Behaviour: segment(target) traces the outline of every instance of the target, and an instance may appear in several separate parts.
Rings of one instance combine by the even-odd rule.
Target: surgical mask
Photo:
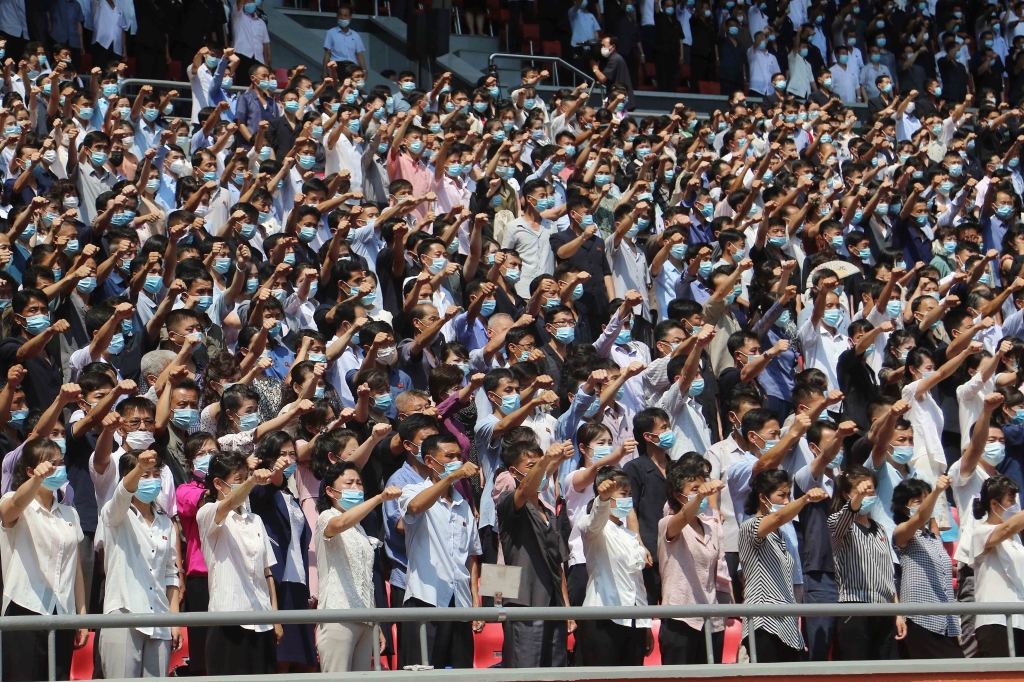
[[[389,347],[381,349],[377,351],[377,361],[386,365],[390,365],[394,363],[397,357],[397,350],[395,346],[389,346]]]
[[[249,431],[256,428],[259,424],[259,420],[260,418],[258,412],[246,415],[241,415],[239,418],[240,421],[239,426],[240,431]]]
[[[623,329],[618,332],[618,334],[614,342],[618,345],[627,345],[632,340],[632,336],[631,329]]]
[[[693,381],[688,389],[688,394],[695,397],[699,395],[703,392],[705,385],[705,380],[701,377],[696,377]]]
[[[865,515],[869,514],[876,504],[878,500],[877,496],[872,495],[862,498],[860,507],[857,513],[860,515]]]
[[[1013,503],[1010,507],[1004,508],[1001,518],[1002,521],[1006,522],[1013,516],[1021,512],[1021,508],[1019,503]]]
[[[669,450],[674,446],[675,440],[675,435],[673,431],[669,430],[658,435],[658,447],[664,450]]]
[[[208,472],[210,463],[213,455],[207,454],[198,457],[193,460],[193,471],[197,478],[204,478]]]
[[[123,351],[125,343],[124,342],[123,334],[119,333],[114,335],[109,343],[107,350],[111,355],[118,355]]]
[[[986,445],[981,456],[985,462],[994,467],[999,465],[1005,457],[1005,448],[1004,443],[994,442],[986,444]]]
[[[713,267],[712,261],[706,261],[701,263],[698,269],[698,273],[700,277],[705,279],[711,274]]]
[[[57,466],[54,472],[42,481],[42,485],[46,490],[55,491],[62,487],[68,480],[67,474],[65,466]]]
[[[614,498],[615,506],[611,507],[611,514],[620,519],[626,518],[633,509],[633,501],[631,497],[625,497],[621,498]]]
[[[780,327],[785,327],[790,323],[791,319],[791,315],[789,310],[783,310],[778,317],[776,321],[776,325]]]
[[[27,317],[26,320],[25,328],[28,334],[32,336],[35,336],[41,333],[50,327],[50,320],[48,314],[41,314]]]
[[[603,458],[609,456],[613,451],[613,446],[595,446],[593,449],[592,461],[598,461]]]
[[[890,300],[886,306],[886,310],[888,314],[892,317],[897,317],[902,310],[902,303],[898,300]]]
[[[842,310],[838,309],[833,309],[824,311],[823,320],[827,326],[836,327],[842,319]]]
[[[891,456],[894,461],[899,464],[908,464],[913,457],[914,453],[914,446],[893,446],[893,452]]]
[[[512,413],[521,408],[521,401],[518,393],[502,396],[500,408],[501,412],[507,415]]]
[[[125,441],[130,449],[137,450],[143,450],[147,448],[155,442],[153,433],[146,431],[131,431],[127,433]]]

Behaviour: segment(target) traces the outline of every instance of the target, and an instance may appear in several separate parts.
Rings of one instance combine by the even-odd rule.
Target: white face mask
[[[394,345],[378,350],[377,357],[378,362],[388,365],[393,364],[397,358],[397,349]]]
[[[156,441],[152,433],[148,431],[129,431],[125,440],[128,449],[135,450],[144,450]]]

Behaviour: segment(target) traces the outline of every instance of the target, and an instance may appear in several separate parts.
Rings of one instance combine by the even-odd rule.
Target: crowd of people
[[[930,82],[941,81],[938,96],[959,103],[967,94],[986,89],[1007,95],[1006,101],[1017,102],[1024,92],[1024,4],[996,0],[973,3],[951,0],[851,0],[840,2],[797,0],[720,1],[700,0],[564,0],[557,9],[537,7],[536,13],[561,12],[561,16],[537,19],[535,12],[523,15],[539,24],[543,40],[563,40],[563,53],[589,66],[603,38],[615,38],[618,53],[626,61],[631,87],[672,91],[706,92],[700,83],[719,83],[722,95],[737,89],[764,98],[791,95],[803,100],[810,96],[826,101],[836,96],[846,104],[874,102],[882,110],[901,93],[932,91]],[[785,73],[787,83],[778,91],[771,80],[774,73]],[[514,48],[521,39],[521,29],[509,26],[510,41]],[[654,65],[654,73],[647,73],[644,65]],[[516,5],[533,6],[532,2],[512,2]]]
[[[447,608],[490,603],[478,592],[481,563],[520,566],[520,593],[504,597],[507,606],[836,603],[836,617],[748,619],[759,661],[1006,656],[1008,624],[1021,651],[1024,616],[919,616],[913,604],[1024,601],[1021,490],[1024,485],[1024,291],[1020,111],[1002,88],[953,97],[945,80],[883,101],[862,121],[827,82],[804,98],[788,90],[792,76],[774,68],[767,98],[739,87],[707,118],[681,104],[658,115],[631,115],[629,86],[603,75],[600,93],[583,85],[542,95],[548,72],[526,67],[516,85],[485,78],[469,89],[444,72],[424,84],[410,71],[370,88],[361,57],[338,62],[327,45],[324,77],[314,80],[298,65],[280,91],[268,67],[212,40],[191,56],[192,116],[176,116],[174,91],[121,91],[126,65],[114,60],[79,74],[68,46],[27,45],[2,97],[4,233],[0,234],[0,544],[4,614],[241,612],[388,607]],[[396,654],[398,666],[472,667],[479,623],[430,621],[424,661],[416,623],[375,631],[367,622],[189,628],[189,669],[196,674],[367,670],[375,649]],[[651,620],[504,622],[502,666],[639,665],[655,645]],[[94,647],[97,674],[109,677],[163,676],[184,635],[176,627],[100,629]],[[657,642],[665,664],[706,663],[705,628],[721,661],[724,621],[662,619]],[[38,680],[47,676],[47,631],[22,631],[3,635],[3,679]],[[56,637],[57,677],[68,680],[73,652],[90,633],[62,631]],[[842,603],[905,603],[905,617],[844,617]],[[348,7],[341,9],[335,48],[351,49]]]

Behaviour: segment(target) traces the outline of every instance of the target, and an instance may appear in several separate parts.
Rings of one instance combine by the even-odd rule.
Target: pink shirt
[[[388,158],[388,172],[391,180],[402,179],[409,181],[413,187],[413,196],[420,197],[432,190],[434,176],[427,164],[407,153],[401,153],[391,154]],[[422,219],[430,208],[428,204],[422,204],[410,213],[418,219]]]
[[[662,604],[671,605],[717,604],[716,587],[716,576],[719,559],[723,556],[721,522],[707,514],[699,517],[705,531],[699,534],[689,523],[677,537],[670,541],[666,539],[667,528],[671,516],[662,517],[658,525],[658,558],[662,581]],[[702,618],[677,618],[699,632],[705,623]],[[724,631],[724,620],[716,617],[712,622],[712,632]]]
[[[300,506],[311,528],[315,528],[319,515],[316,508],[319,495],[320,480],[315,477],[311,471],[308,461],[297,463],[296,470],[294,476]],[[314,539],[311,539],[310,545],[307,549],[309,564],[309,572],[308,585],[311,597],[318,598],[318,575],[315,550]],[[300,440],[296,442],[296,446],[304,445],[306,441]]]
[[[179,486],[176,491],[176,498],[179,520],[186,542],[186,576],[207,576],[207,568],[203,556],[199,530],[196,519],[202,497],[207,490],[201,481],[193,481]]]

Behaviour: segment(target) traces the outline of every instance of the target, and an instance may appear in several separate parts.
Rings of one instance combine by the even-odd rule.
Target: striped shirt
[[[786,543],[778,529],[763,537],[758,537],[758,528],[764,516],[752,516],[741,524],[739,534],[739,552],[745,579],[745,602],[749,604],[796,604],[793,588],[793,559],[786,547]],[[801,650],[805,647],[797,617],[759,617],[752,619],[754,628],[764,630],[777,636],[790,647]],[[743,637],[747,638],[750,619],[746,619],[743,626]]]
[[[840,511],[830,515],[828,519],[839,593],[839,602],[882,603],[892,603],[895,597],[894,569],[889,539],[881,526],[869,518],[868,527],[856,522],[854,513],[847,502]]]
[[[902,603],[949,603],[954,601],[952,582],[952,564],[940,538],[926,528],[918,530],[905,547],[895,547],[902,563],[900,594]],[[907,619],[934,633],[954,637],[961,635],[959,616],[954,615],[933,615],[929,616],[909,615]]]

